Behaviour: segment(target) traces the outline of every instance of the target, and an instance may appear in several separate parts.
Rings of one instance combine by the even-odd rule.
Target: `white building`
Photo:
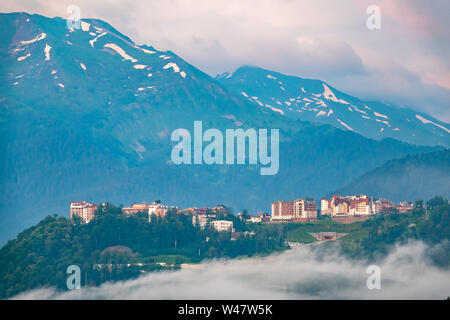
[[[261,223],[262,219],[262,217],[260,216],[251,216],[250,219],[246,220],[249,222],[254,223]]]
[[[220,220],[214,220],[216,221],[212,221],[211,224],[213,227],[215,229],[220,232],[223,231],[233,231],[233,223],[232,221]]]

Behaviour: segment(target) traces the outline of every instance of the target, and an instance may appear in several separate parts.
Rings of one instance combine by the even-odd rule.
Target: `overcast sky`
[[[429,113],[441,120],[450,122],[450,0],[423,1],[419,0],[313,0],[125,0],[93,1],[89,0],[1,0],[0,12],[23,11],[67,18],[66,8],[71,4],[79,5],[82,18],[98,18],[108,22],[137,43],[151,45],[160,50],[169,49],[197,67],[211,75],[233,70],[241,65],[250,64],[292,75],[323,80],[340,90],[364,99],[374,99],[410,107]],[[381,10],[381,30],[369,30],[365,24],[369,15],[365,12],[369,5],[378,5]]]

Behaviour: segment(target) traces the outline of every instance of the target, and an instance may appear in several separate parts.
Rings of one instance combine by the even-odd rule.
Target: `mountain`
[[[241,95],[254,104],[263,108],[269,108],[289,118],[329,124],[345,130],[353,131],[370,138],[377,139],[388,137],[419,145],[437,145],[450,146],[450,126],[426,114],[412,110],[374,101],[363,101],[340,91],[320,80],[305,79],[255,67],[247,66],[236,69],[232,74],[225,73],[215,78],[234,93]]]
[[[428,153],[412,155],[399,159],[391,160],[379,167],[348,183],[345,187],[339,189],[334,193],[341,194],[348,194],[361,193],[368,194],[378,197],[387,198],[396,201],[406,200],[413,201],[420,199],[430,198],[436,195],[441,195],[450,199],[450,149],[441,151],[437,151]]]
[[[79,29],[67,29],[66,20],[22,13],[0,14],[0,80],[2,84],[0,93],[0,241],[4,241],[49,214],[67,215],[69,201],[83,200],[127,205],[134,201],[150,201],[158,199],[180,207],[214,205],[221,202],[236,209],[269,210],[270,201],[308,196],[319,197],[391,159],[437,149],[432,147],[415,146],[392,139],[374,140],[328,125],[290,119],[268,108],[260,108],[241,94],[237,95],[217,81],[188,63],[171,51],[161,51],[149,46],[140,46],[105,22],[94,19],[83,20]],[[260,165],[175,165],[171,160],[171,133],[178,128],[185,128],[192,133],[194,120],[201,120],[204,128],[230,129],[275,128],[280,130],[279,173],[271,176],[260,176]]]

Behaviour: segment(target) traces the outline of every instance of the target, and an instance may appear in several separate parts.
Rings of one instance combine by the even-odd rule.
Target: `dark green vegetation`
[[[165,218],[152,217],[152,223],[148,222],[148,214],[138,214],[130,216],[123,215],[121,209],[109,205],[99,210],[96,217],[89,224],[81,224],[77,221],[72,221],[63,217],[49,216],[34,226],[20,233],[17,238],[8,242],[0,251],[0,298],[7,298],[22,291],[43,286],[55,286],[62,289],[66,288],[66,270],[69,265],[80,265],[82,276],[82,285],[97,285],[104,282],[134,278],[144,272],[178,268],[181,263],[197,263],[204,259],[213,258],[248,256],[256,254],[266,254],[283,249],[283,229],[275,226],[257,229],[254,235],[242,233],[234,236],[235,240],[231,240],[229,232],[218,232],[208,227],[203,230],[192,225],[190,216],[177,214],[169,212]],[[237,231],[244,231],[248,228],[232,214],[222,218],[232,220]]]
[[[352,258],[365,258],[372,260],[386,255],[394,245],[406,243],[411,240],[421,240],[431,248],[428,252],[429,257],[437,265],[443,267],[450,267],[450,205],[444,197],[434,197],[425,203],[421,200],[417,201],[414,209],[406,213],[400,213],[393,211],[393,213],[377,215],[363,222],[357,222],[350,224],[342,224],[335,222],[328,218],[312,223],[303,224],[299,226],[290,225],[286,240],[307,243],[316,241],[308,233],[327,232],[349,233],[338,241],[340,248],[344,254]],[[328,242],[327,245],[334,247],[336,243]]]
[[[423,154],[411,155],[400,159],[392,160],[354,180],[335,192],[335,194],[351,194],[360,193],[367,194],[377,197],[383,197],[396,201],[416,199],[420,197],[426,198],[430,198],[438,193],[450,198],[450,149],[441,151],[437,151]]]
[[[305,243],[311,243],[317,241],[310,233],[328,232],[347,233],[349,234],[346,237],[354,237],[355,235],[359,235],[363,237],[367,230],[364,230],[361,225],[361,222],[357,222],[350,224],[344,224],[334,221],[328,217],[324,217],[320,220],[314,222],[295,224],[295,227],[290,225],[289,229],[290,229],[287,235],[287,240],[289,241]]]
[[[69,201],[87,200],[98,203],[106,200],[127,205],[135,201],[162,199],[164,203],[181,207],[194,206],[201,207],[217,203],[226,203],[236,209],[247,207],[250,211],[267,210],[270,202],[279,199],[294,199],[307,194],[317,198],[393,158],[435,150],[431,147],[418,147],[390,139],[375,141],[352,132],[340,130],[332,126],[296,121],[250,102],[241,94],[234,94],[220,83],[169,51],[162,52],[150,47],[138,47],[128,38],[106,23],[98,20],[89,20],[90,31],[67,31],[66,20],[22,13],[0,14],[0,83],[0,133],[0,244],[12,238],[21,230],[36,223],[49,213],[66,214]],[[174,165],[170,162],[172,145],[170,133],[177,128],[185,128],[193,132],[193,120],[202,120],[204,129],[267,128],[280,129],[280,169],[276,176],[261,176],[258,165],[235,166],[231,165]],[[134,69],[134,62],[121,58],[108,44],[117,45],[146,69]],[[165,68],[169,62],[174,63],[186,74],[185,78],[171,68]],[[28,44],[21,44],[42,33],[46,34],[45,39]],[[323,94],[323,87],[311,83],[310,93]],[[51,47],[49,59],[45,59],[44,49],[47,44]],[[91,44],[95,37],[88,32],[106,33]],[[20,61],[16,60],[29,53],[30,57]]]
[[[428,251],[428,255],[436,265],[447,268],[450,267],[450,205],[447,200],[441,197],[435,197],[425,203],[420,200],[416,202],[415,208],[407,213],[399,213],[377,216],[372,219],[363,222],[361,226],[367,231],[367,236],[344,237],[341,242],[343,252],[353,257],[367,257],[371,259],[386,255],[394,244],[404,244],[411,240],[420,240],[433,248]]]
[[[232,221],[238,234],[233,234],[233,241],[229,232],[217,232],[208,227],[203,230],[192,225],[191,217],[170,212],[164,219],[153,216],[150,223],[145,213],[128,216],[121,213],[121,209],[108,205],[98,211],[97,216],[87,225],[61,217],[49,216],[36,225],[20,233],[17,239],[11,240],[0,250],[0,298],[6,298],[25,290],[45,286],[55,286],[65,290],[67,277],[66,270],[69,265],[81,266],[82,285],[97,285],[107,281],[114,281],[134,278],[145,272],[178,269],[182,263],[198,263],[205,259],[244,257],[267,254],[285,249],[284,240],[307,243],[314,242],[314,238],[307,233],[326,232],[349,233],[337,242],[328,242],[316,248],[334,251],[339,250],[350,258],[363,258],[371,260],[386,255],[395,244],[403,244],[413,239],[421,240],[431,247],[426,253],[435,265],[446,268],[450,266],[450,206],[445,198],[436,197],[424,203],[418,200],[413,211],[400,214],[395,212],[377,216],[365,221],[351,224],[339,224],[326,217],[314,223],[246,224],[232,214],[218,217]]]

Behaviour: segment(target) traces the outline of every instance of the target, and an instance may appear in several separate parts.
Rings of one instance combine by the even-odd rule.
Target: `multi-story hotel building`
[[[305,202],[304,200],[299,198],[299,199],[294,200],[292,205],[293,207],[293,218],[306,218],[305,206]]]
[[[125,207],[121,210],[125,213],[128,214],[135,214],[139,212],[148,212],[149,208],[149,204],[147,203],[132,203],[134,204],[130,207]]]
[[[299,198],[293,201],[282,201],[280,200],[271,204],[272,208],[272,212],[271,221],[304,221],[318,218],[317,217],[317,211],[318,207],[316,201],[310,201],[304,200]]]
[[[305,201],[304,204],[304,212],[305,212],[304,216],[308,219],[317,219],[318,211],[318,206],[317,202],[313,201]]]
[[[71,220],[74,216],[77,216],[81,218],[84,223],[89,223],[94,217],[96,209],[97,211],[98,205],[84,201],[76,201],[74,202],[70,202],[70,216]]]
[[[291,201],[285,201],[279,200],[279,201],[272,203],[272,213],[271,220],[292,220],[293,218],[293,202]]]
[[[156,202],[152,202],[154,203],[150,204],[148,210],[149,220],[151,223],[151,219],[152,215],[155,215],[159,217],[165,217],[165,216],[169,210],[169,209],[173,208],[174,209],[178,209],[175,207],[171,207],[160,204],[162,203]]]
[[[373,199],[364,195],[360,195],[346,196],[342,197],[337,195],[333,195],[331,199],[322,198],[321,203],[321,215],[330,215],[333,217],[358,216],[364,216],[369,215],[375,213],[375,205]]]

